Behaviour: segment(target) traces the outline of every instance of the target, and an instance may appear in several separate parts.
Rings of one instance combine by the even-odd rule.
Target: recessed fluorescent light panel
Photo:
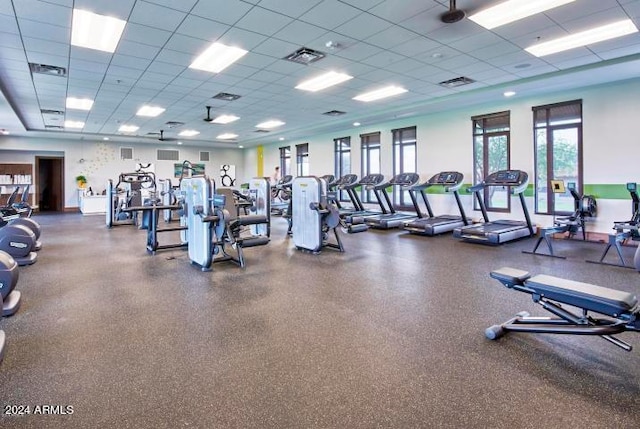
[[[121,125],[118,130],[120,132],[124,132],[129,133],[136,132],[139,128],[138,126],[132,125]]]
[[[217,139],[225,140],[228,139],[233,139],[239,136],[237,134],[229,133],[225,133],[217,136]]]
[[[144,105],[137,111],[136,115],[140,116],[151,117],[155,117],[159,115],[165,111],[165,109],[160,107],[154,106]]]
[[[469,19],[488,29],[492,29],[545,11],[574,1],[576,0],[509,0],[483,10],[470,16]]]
[[[540,57],[576,48],[634,33],[639,31],[631,20],[627,19],[574,34],[531,46],[524,50],[538,57]]]
[[[73,9],[71,45],[113,53],[115,51],[127,21],[112,17],[101,15],[79,9]]]
[[[94,102],[93,100],[89,99],[83,99],[71,97],[67,97],[66,102],[66,108],[71,109],[86,110],[86,111],[90,110]]]
[[[387,86],[387,87],[361,94],[353,98],[354,100],[366,102],[374,101],[407,92],[407,90],[401,87],[395,86]]]
[[[269,120],[256,125],[256,128],[267,129],[275,128],[281,126],[285,124],[286,123],[278,120]]]
[[[77,121],[67,120],[64,123],[64,127],[67,128],[71,128],[80,129],[84,127],[85,123],[81,121]]]
[[[314,92],[330,87],[348,80],[352,79],[354,77],[346,74],[331,71],[300,83],[294,88],[308,91]]]
[[[502,94],[506,97],[511,97],[517,94],[516,93],[515,91],[506,91]]]
[[[190,137],[200,134],[200,132],[196,130],[183,130],[177,135],[181,136]]]
[[[221,124],[227,124],[235,121],[239,119],[241,119],[240,118],[234,115],[220,115],[211,121],[212,123]]]
[[[191,63],[190,68],[216,73],[220,72],[246,54],[246,50],[240,48],[228,46],[221,43],[215,42],[210,46]]]

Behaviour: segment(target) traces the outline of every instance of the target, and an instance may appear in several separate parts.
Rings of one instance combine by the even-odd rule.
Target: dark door
[[[37,186],[36,197],[40,212],[54,211],[55,212],[64,210],[64,157],[36,157]]]

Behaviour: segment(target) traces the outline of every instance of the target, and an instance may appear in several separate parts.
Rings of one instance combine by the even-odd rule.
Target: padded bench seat
[[[614,317],[618,317],[623,314],[635,313],[640,311],[637,298],[633,294],[586,283],[569,280],[547,275],[537,275],[530,278],[525,281],[525,286],[543,297],[563,303]]]

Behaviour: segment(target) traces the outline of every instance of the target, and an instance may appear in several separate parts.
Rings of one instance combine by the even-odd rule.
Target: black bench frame
[[[547,291],[544,285],[537,284],[528,272],[511,268],[501,268],[490,273],[491,277],[497,280],[508,288],[527,293],[532,296],[533,301],[556,317],[530,317],[528,312],[520,312],[514,317],[499,325],[493,325],[485,330],[485,335],[492,340],[498,339],[509,331],[531,333],[569,334],[574,335],[597,335],[627,351],[633,350],[631,345],[613,335],[627,331],[640,332],[640,305],[633,296],[628,308],[622,308],[615,312],[615,305],[610,303],[604,304],[587,300],[579,296],[579,292],[569,288],[563,288],[563,279],[547,276],[547,280],[558,280],[558,285],[553,285],[553,289],[560,292],[559,296],[564,296],[563,300],[558,298],[554,299],[544,295]],[[579,308],[581,315],[564,307],[563,304]],[[618,293],[611,289],[596,287],[604,293]],[[602,295],[591,295],[592,298],[602,298],[605,302],[609,297]],[[602,314],[609,317],[592,316],[589,312]],[[589,287],[594,285],[582,284]]]

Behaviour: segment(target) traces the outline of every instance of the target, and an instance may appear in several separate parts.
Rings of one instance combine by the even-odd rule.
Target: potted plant
[[[82,175],[78,175],[75,179],[79,188],[85,188],[87,181],[87,180],[86,176]]]

